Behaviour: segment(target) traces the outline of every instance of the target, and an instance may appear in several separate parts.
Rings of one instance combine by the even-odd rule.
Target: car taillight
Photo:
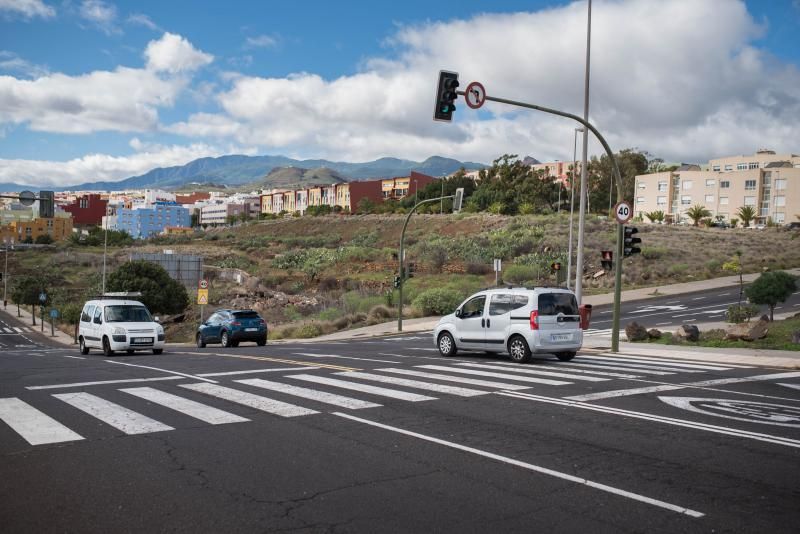
[[[237,321],[233,321],[232,323],[231,321],[231,326],[241,326],[241,323]]]
[[[538,312],[539,311],[535,310],[531,312],[530,317],[530,326],[532,330],[538,330],[539,328],[538,317]]]

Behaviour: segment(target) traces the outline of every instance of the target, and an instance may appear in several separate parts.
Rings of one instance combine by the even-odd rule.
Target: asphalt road
[[[108,532],[112,531],[271,532],[523,532],[718,531],[795,532],[800,516],[797,505],[800,464],[800,372],[710,363],[661,360],[585,351],[568,364],[544,356],[527,365],[515,365],[503,357],[463,353],[452,359],[439,358],[428,336],[411,335],[347,343],[243,345],[235,349],[171,347],[162,355],[80,356],[76,348],[55,348],[28,332],[31,341],[0,348],[0,521],[4,532]]]
[[[652,296],[646,300],[622,302],[620,309],[620,323],[622,327],[635,320],[649,328],[667,329],[676,328],[682,324],[724,322],[728,306],[739,303],[739,286],[728,286],[730,287],[711,289],[682,295]],[[590,334],[610,334],[611,330],[613,309],[611,304],[593,307]],[[793,294],[787,301],[778,305],[775,310],[775,314],[790,313],[800,313],[800,291]],[[760,306],[761,314],[769,314],[769,307]]]

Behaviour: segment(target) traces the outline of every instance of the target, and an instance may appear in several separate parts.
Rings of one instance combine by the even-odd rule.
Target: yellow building
[[[49,235],[55,241],[60,241],[65,240],[72,235],[73,223],[72,216],[67,217],[43,218],[39,218],[29,221],[14,221],[7,225],[0,227],[0,242],[4,239],[13,239],[15,243],[23,243],[29,238],[34,243],[38,236]]]

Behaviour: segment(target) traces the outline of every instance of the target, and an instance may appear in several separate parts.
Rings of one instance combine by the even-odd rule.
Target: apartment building
[[[100,226],[102,219],[106,214],[108,200],[103,198],[98,194],[86,194],[77,198],[72,202],[62,207],[63,211],[72,214],[74,227],[82,229],[93,226]]]
[[[205,205],[200,210],[199,225],[219,225],[228,224],[230,216],[237,217],[246,212],[249,213],[248,205],[244,203],[235,203],[225,202],[225,203]]]
[[[65,240],[71,236],[73,228],[72,216],[63,212],[52,218],[35,218],[31,220],[19,220],[10,222],[8,225],[0,226],[0,242],[7,240],[12,240],[17,243],[31,242],[35,242],[36,238],[45,235],[49,236],[55,241],[60,241]]]
[[[114,229],[124,231],[137,239],[145,239],[160,233],[167,227],[189,227],[191,223],[190,213],[188,209],[174,202],[156,202],[150,207],[121,208],[117,210]]]
[[[686,219],[686,211],[693,206],[701,205],[710,211],[713,217],[721,216],[725,220],[738,219],[738,210],[744,206],[752,206],[756,212],[755,224],[762,224],[771,221],[780,224],[791,222],[800,211],[800,156],[792,154],[777,154],[772,150],[763,149],[750,156],[732,156],[710,160],[706,171],[695,165],[683,165],[674,171],[635,176],[634,217],[653,211],[663,211],[667,217],[667,221],[676,223]]]

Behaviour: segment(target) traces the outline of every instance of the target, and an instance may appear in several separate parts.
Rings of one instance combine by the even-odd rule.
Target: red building
[[[197,202],[210,199],[210,193],[206,192],[195,192],[185,195],[176,195],[176,202],[181,205],[194,204]]]
[[[74,202],[63,207],[64,211],[72,214],[74,227],[78,228],[90,226],[99,226],[102,222],[102,217],[106,215],[107,199],[102,199],[100,194],[89,194],[76,199]]]

